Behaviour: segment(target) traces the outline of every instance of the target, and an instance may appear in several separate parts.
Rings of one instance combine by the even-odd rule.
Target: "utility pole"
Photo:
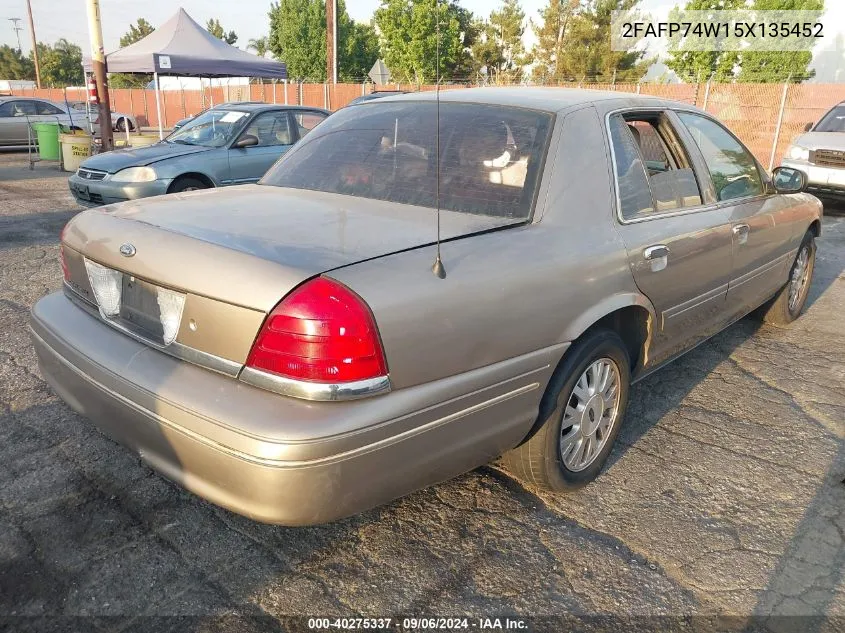
[[[89,29],[89,34],[91,42],[92,64],[96,83],[99,106],[99,125],[102,151],[110,151],[113,147],[113,139],[111,122],[110,103],[108,88],[103,41],[99,0],[86,0]]]
[[[31,1],[27,0],[28,15],[31,35],[34,64],[35,67],[36,83],[37,88],[41,89],[40,71],[36,36],[35,34],[33,18],[32,14]]]
[[[19,18],[8,18],[13,24],[13,29],[16,33],[17,41],[18,45],[18,49],[19,53],[22,49],[21,47],[20,36],[20,32],[24,29],[17,24],[22,20]]]
[[[327,81],[333,83],[337,83],[337,23],[336,19],[337,11],[337,0],[326,0],[326,30],[327,74]]]

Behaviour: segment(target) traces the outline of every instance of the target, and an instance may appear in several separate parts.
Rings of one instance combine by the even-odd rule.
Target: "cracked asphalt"
[[[0,153],[0,630],[149,631],[294,630],[285,616],[516,615],[586,617],[568,627],[559,620],[535,620],[534,630],[636,629],[685,630],[709,624],[710,630],[843,631],[845,623],[845,217],[826,217],[808,311],[794,326],[778,330],[748,317],[632,389],[627,421],[608,469],[597,482],[574,494],[552,494],[528,489],[493,464],[353,518],[317,528],[285,528],[259,524],[208,504],[159,477],[63,404],[41,379],[26,327],[30,307],[39,297],[60,287],[57,235],[76,211],[63,175],[45,164],[25,170],[26,153]]]

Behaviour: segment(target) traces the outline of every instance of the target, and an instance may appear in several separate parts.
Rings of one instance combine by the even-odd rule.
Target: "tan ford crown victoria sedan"
[[[744,146],[718,121],[689,105],[619,93],[521,88],[444,91],[438,108],[433,94],[412,94],[376,100],[336,112],[280,160],[257,185],[170,195],[84,211],[61,233],[64,291],[46,296],[33,307],[31,327],[43,374],[63,399],[159,472],[213,502],[259,520],[295,526],[345,517],[504,456],[514,474],[559,491],[582,485],[599,475],[623,422],[630,384],[765,303],[765,318],[785,324],[800,315],[811,281],[822,205],[805,192],[802,173],[783,168],[771,180]],[[442,267],[435,265],[438,205]]]

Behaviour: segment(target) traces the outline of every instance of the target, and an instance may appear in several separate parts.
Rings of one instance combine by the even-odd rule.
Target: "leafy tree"
[[[612,51],[609,45],[611,34],[610,24],[613,11],[634,11],[641,0],[553,0],[549,0],[549,5],[541,12],[542,24],[537,31],[538,43],[534,51],[537,62],[534,74],[536,80],[558,82],[585,78],[601,82],[638,80],[645,72],[651,61],[644,59],[645,51]]]
[[[268,45],[275,57],[286,63],[289,77],[297,80],[326,81],[326,17],[324,0],[279,0],[272,4],[269,14],[271,26]],[[338,0],[337,8],[338,66],[338,78],[343,81],[361,81],[379,56],[378,43],[374,28],[370,25],[356,23],[349,17],[343,0]]]
[[[61,38],[52,47],[44,43],[38,43],[39,62],[42,85],[61,87],[82,85],[84,81],[82,65],[82,52],[79,46]]]
[[[446,79],[468,76],[472,66],[472,60],[466,45],[471,43],[472,14],[453,2],[439,3],[435,0],[382,0],[382,4],[375,12],[375,23],[380,33],[382,54],[384,60],[394,78],[409,82],[426,83],[434,81],[437,75],[436,61],[437,57],[437,23],[440,22],[440,77]]]
[[[0,48],[0,77],[18,80],[35,80],[34,64],[31,59],[24,57],[19,49],[11,47],[3,44]]]
[[[492,11],[487,25],[493,36],[495,41],[502,53],[502,59],[495,67],[496,71],[505,79],[513,80],[519,78],[523,67],[530,61],[527,57],[523,41],[525,14],[520,5],[518,0],[502,0],[502,5],[498,11]]]
[[[472,58],[474,62],[473,69],[477,74],[483,72],[493,81],[498,80],[497,71],[504,65],[506,61],[501,43],[496,36],[495,28],[486,20],[478,19],[475,24],[477,35],[471,49]]]
[[[218,19],[209,19],[206,25],[207,31],[219,39],[224,41],[232,46],[237,42],[238,38],[237,34],[232,30],[227,33]]]
[[[269,42],[267,37],[259,37],[261,38],[250,39],[246,48],[254,50],[256,55],[260,57],[264,57],[269,49]]]
[[[139,18],[135,24],[130,25],[129,31],[120,37],[120,47],[123,48],[137,42],[154,32],[155,28],[147,21],[143,18]]]
[[[149,84],[153,77],[152,74],[144,74],[115,73],[109,75],[109,86],[115,88],[142,88]],[[150,23],[143,18],[139,18],[135,24],[130,25],[130,29],[120,39],[120,47],[123,48],[135,43],[152,33],[155,29]]]
[[[366,78],[368,73],[379,57],[380,51],[378,38],[374,25],[358,23],[351,20],[341,31],[339,22],[338,45],[338,72],[340,81],[349,82],[358,82]]]
[[[671,40],[669,48],[670,56],[666,63],[669,68],[674,71],[681,80],[687,82],[701,82],[712,78],[717,81],[730,81],[735,76],[735,69],[739,61],[739,54],[735,51],[700,51],[684,50],[679,47],[677,40]],[[745,0],[689,0],[683,10],[688,11],[706,11],[710,14],[716,10],[737,10],[745,7]],[[670,11],[669,20],[680,20],[681,11],[677,7]]]
[[[809,69],[812,59],[812,53],[809,49],[805,51],[743,51],[739,53],[740,70],[737,76],[737,82],[783,82],[789,80],[793,82],[800,82],[815,76],[815,70]],[[758,10],[783,10],[824,11],[824,0],[755,0],[751,9]]]

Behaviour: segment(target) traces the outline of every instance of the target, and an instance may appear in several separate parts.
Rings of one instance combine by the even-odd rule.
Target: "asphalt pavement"
[[[347,520],[320,527],[291,528],[263,525],[211,505],[164,480],[65,406],[41,379],[27,329],[28,310],[38,298],[61,287],[57,237],[64,223],[78,210],[67,191],[66,176],[45,163],[27,170],[25,153],[0,153],[0,630],[149,631],[294,630],[286,616],[471,616],[469,630],[480,630],[479,617],[531,615],[533,630],[636,629],[687,630],[710,623],[714,630],[843,631],[845,623],[845,216],[825,218],[808,312],[789,328],[775,328],[748,317],[632,389],[627,421],[608,469],[595,483],[574,494],[554,494],[528,489],[494,464]]]

